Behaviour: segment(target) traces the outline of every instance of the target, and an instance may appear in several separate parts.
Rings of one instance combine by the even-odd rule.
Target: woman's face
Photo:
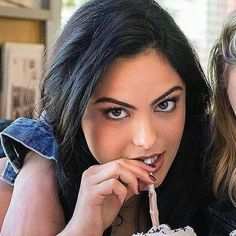
[[[160,185],[165,177],[175,157],[180,144],[183,132],[185,120],[185,86],[178,74],[172,68],[165,59],[159,55],[154,51],[148,51],[131,58],[127,58],[117,59],[106,71],[102,79],[98,84],[91,97],[82,120],[82,126],[87,143],[91,152],[99,163],[106,163],[120,158],[131,159],[138,159],[143,160],[150,156],[157,156],[160,167],[154,174],[157,180],[156,186]]]
[[[229,98],[230,103],[236,117],[236,65],[229,73],[228,89],[227,90]]]

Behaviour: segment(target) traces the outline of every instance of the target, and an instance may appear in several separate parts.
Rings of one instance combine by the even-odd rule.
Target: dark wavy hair
[[[186,87],[186,122],[182,141],[176,158],[164,182],[158,189],[158,201],[160,212],[160,221],[175,227],[179,227],[187,224],[196,227],[200,219],[196,217],[200,204],[201,192],[200,188],[202,163],[205,147],[204,139],[207,128],[208,112],[211,95],[211,91],[195,53],[185,36],[178,27],[170,15],[153,0],[94,0],[88,2],[75,12],[67,24],[56,42],[42,87],[42,109],[46,110],[49,121],[53,128],[58,144],[58,164],[56,168],[56,175],[59,183],[60,195],[67,222],[72,216],[80,186],[81,177],[84,171],[90,166],[97,163],[87,146],[81,125],[81,120],[94,87],[103,76],[104,71],[116,59],[120,57],[132,57],[148,49],[153,49],[165,58],[182,79]],[[148,214],[148,199],[146,193],[141,193],[142,203],[139,211]],[[139,221],[137,216],[137,232],[139,229]],[[147,222],[146,228],[150,227],[150,222]]]

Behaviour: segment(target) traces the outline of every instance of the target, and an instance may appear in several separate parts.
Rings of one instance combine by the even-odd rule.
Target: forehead
[[[111,92],[119,94],[126,92],[132,93],[137,92],[148,91],[158,93],[168,90],[171,86],[180,85],[184,87],[183,81],[180,77],[164,57],[154,51],[147,51],[133,57],[131,58],[119,58],[112,64],[108,67],[103,76],[103,77],[96,87],[93,95],[98,96],[102,94]]]

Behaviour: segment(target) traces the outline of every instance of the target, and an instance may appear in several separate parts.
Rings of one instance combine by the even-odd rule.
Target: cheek
[[[157,178],[157,181],[155,185],[156,187],[160,185],[162,185],[161,184],[165,178],[174,160],[178,151],[180,143],[181,142],[184,128],[185,120],[185,108],[183,108],[183,109],[179,114],[163,124],[162,125],[163,128],[161,132],[162,134],[162,139],[165,144],[165,151],[164,162],[162,168],[154,174]]]
[[[165,140],[169,150],[170,151],[176,154],[177,151],[182,138],[185,122],[185,109],[183,106],[183,109],[179,112],[180,113],[176,116],[164,126],[163,131]],[[175,156],[176,155],[173,155],[173,160]]]
[[[100,119],[83,119],[82,122],[82,126],[86,141],[91,152],[96,160],[100,163],[105,163],[123,157],[123,150],[125,149],[126,139],[125,133],[124,131],[123,133],[121,129],[115,129],[114,127],[114,123],[113,125],[109,125],[110,122],[105,122]]]

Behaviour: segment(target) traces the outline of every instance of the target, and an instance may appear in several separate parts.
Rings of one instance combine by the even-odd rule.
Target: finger
[[[119,165],[117,165],[117,163],[121,164],[123,166],[127,169],[131,171],[136,179],[138,178],[142,184],[143,181],[144,185],[150,184],[154,184],[155,180],[152,175],[148,174],[151,173],[155,167],[152,167],[143,162],[139,160],[130,160],[122,158],[121,159],[109,162],[104,164],[98,165],[94,165],[84,172],[83,177],[88,180],[87,181],[91,180],[88,184],[92,181],[91,185],[96,184],[97,184],[101,182],[110,178],[114,178],[119,179],[124,185],[128,187],[129,192],[132,191],[132,193],[138,194],[143,187],[140,185],[135,184],[136,180],[132,180],[133,178],[126,175],[122,175],[123,171],[120,176],[119,173]],[[91,179],[91,177],[90,176],[101,173],[99,174],[101,175],[97,175]],[[131,183],[134,181],[134,182],[133,186]],[[111,171],[106,171],[109,170]]]
[[[94,175],[91,179],[92,182],[90,182],[91,185],[95,185],[103,182],[109,179],[116,179],[120,181],[124,186],[126,186],[129,192],[132,191],[132,193],[137,194],[139,194],[138,183],[137,177],[128,169],[119,163],[117,162],[115,162],[111,165],[103,165],[103,171],[101,171]]]
[[[90,167],[85,171],[87,171],[91,174],[95,174],[99,172],[104,170],[103,167],[104,166],[106,167],[112,165],[117,162],[129,168],[130,167],[135,166],[139,167],[144,170],[148,172],[148,173],[152,173],[156,166],[148,164],[143,161],[139,160],[131,160],[123,158],[121,158],[119,159],[115,160],[107,163],[98,165],[94,165]]]
[[[94,196],[96,196],[96,200],[98,204],[102,204],[105,197],[106,197],[113,194],[116,195],[118,200],[120,204],[123,204],[125,199],[126,199],[127,193],[128,192],[126,187],[116,179],[109,179],[101,183],[94,186],[93,191]]]
[[[120,163],[131,171],[136,177],[142,181],[147,184],[152,184],[156,181],[155,180],[153,177],[153,175],[149,174],[152,172],[153,168],[150,168],[147,164],[140,161],[138,161],[123,159],[124,160],[120,160]]]
[[[135,166],[139,167],[144,170],[150,173],[152,173],[155,169],[156,166],[152,164],[148,164],[141,160],[132,160],[124,158],[122,158],[118,160],[118,162],[125,166],[129,167],[130,165],[130,167]]]

